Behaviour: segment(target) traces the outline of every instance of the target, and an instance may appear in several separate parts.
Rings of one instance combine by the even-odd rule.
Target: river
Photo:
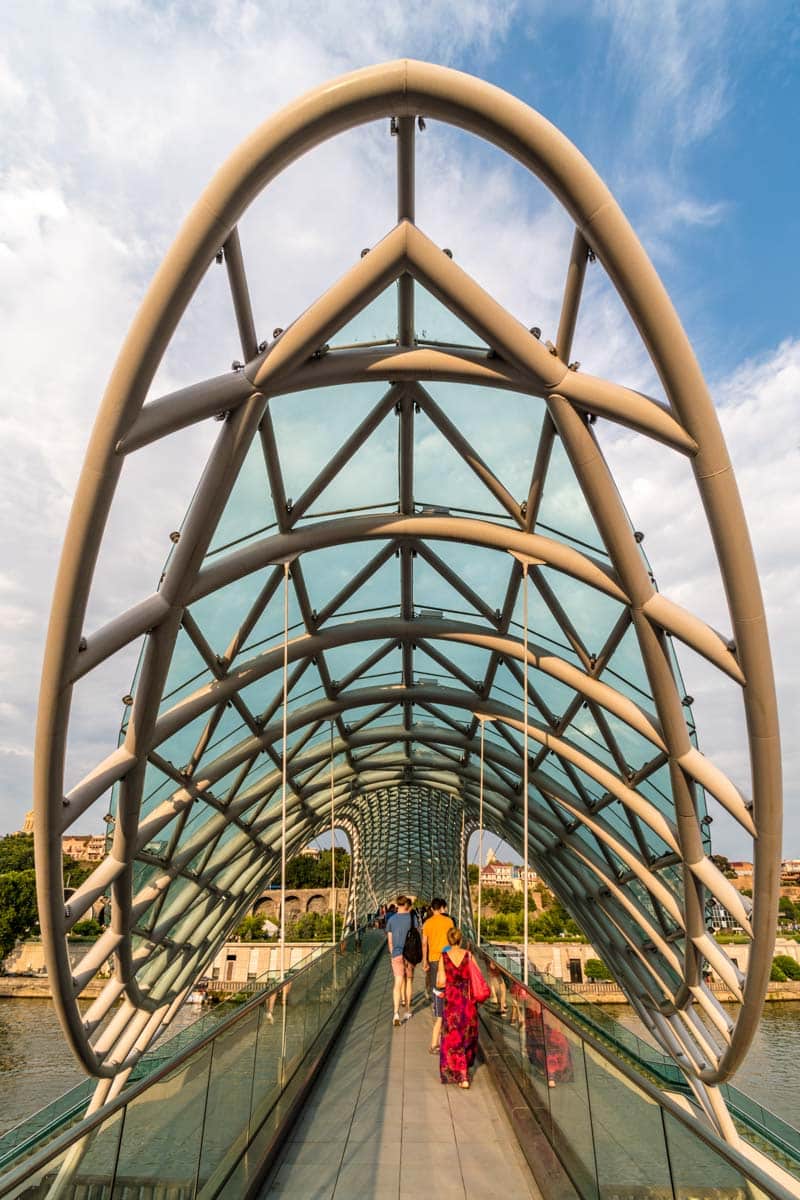
[[[761,1021],[745,1062],[731,1081],[740,1090],[794,1126],[800,1125],[800,1091],[798,1087],[798,1066],[800,1062],[800,1002],[771,1002],[764,1005]],[[645,1040],[652,1041],[643,1024],[630,1007],[623,1005],[604,1005],[603,1010]],[[725,1006],[735,1016],[735,1005]]]
[[[0,1135],[80,1081],[84,1075],[67,1046],[51,1002],[43,1000],[0,999]],[[747,1059],[733,1082],[743,1091],[792,1124],[797,1124],[799,1115],[797,1071],[800,1060],[800,1003],[770,1003],[765,1006],[761,1024]],[[642,1025],[627,1006],[607,1006],[606,1011],[641,1036],[645,1036]],[[173,1022],[172,1033],[197,1018],[199,1009],[187,1005]]]

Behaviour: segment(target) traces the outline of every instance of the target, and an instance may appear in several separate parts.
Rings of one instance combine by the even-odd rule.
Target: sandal
[[[437,1054],[438,1055],[440,1051],[440,1047],[438,1045],[434,1047],[433,1046],[429,1047],[428,1052],[431,1055]]]
[[[468,1090],[470,1087],[470,1082],[466,1080],[465,1081],[461,1081],[458,1085],[459,1088],[463,1090]]]
[[[502,1017],[503,1016],[507,1015],[508,1010],[504,1007],[499,1008],[499,1013]]]

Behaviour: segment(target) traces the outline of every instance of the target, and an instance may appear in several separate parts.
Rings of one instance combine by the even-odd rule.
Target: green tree
[[[331,888],[331,850],[326,850],[321,852],[318,858],[310,854],[298,854],[288,861],[286,874],[288,887],[302,889]],[[336,848],[336,887],[344,887],[349,882],[350,870],[350,855],[346,850]]]
[[[38,930],[38,916],[36,904],[35,875],[33,870],[11,870],[0,874],[0,958],[5,958],[12,951],[19,940]]]
[[[476,885],[479,881],[480,869],[477,864],[469,864],[468,869],[468,881],[470,885]]]
[[[786,982],[787,977],[785,973],[774,958],[773,961],[770,974],[770,981],[777,982]]]
[[[9,872],[22,872],[34,869],[34,840],[32,834],[17,833],[4,836],[0,839],[0,874],[5,874]]]
[[[795,959],[788,955],[778,955],[773,960],[773,966],[776,966],[783,974],[785,979],[800,980],[800,964]]]
[[[265,923],[266,917],[264,913],[252,914],[244,918],[235,931],[235,936],[245,942],[267,940],[271,937],[265,929]]]
[[[297,921],[287,927],[287,937],[289,941],[330,941],[332,936],[332,919],[330,913],[318,913],[310,912],[299,917]],[[337,914],[336,923],[336,937],[340,936],[343,928],[342,918]]]
[[[76,922],[71,931],[71,936],[82,938],[98,938],[103,931],[103,929],[99,922],[91,918]]]
[[[593,981],[607,981],[613,978],[608,968],[602,960],[597,958],[588,958],[585,963],[584,967],[586,978]]]
[[[736,878],[736,872],[731,866],[730,862],[727,857],[721,854],[712,854],[710,857],[712,861],[726,878]]]

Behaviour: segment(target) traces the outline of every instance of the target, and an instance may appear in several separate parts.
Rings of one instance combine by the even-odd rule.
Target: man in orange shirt
[[[446,914],[447,904],[443,898],[434,898],[431,902],[432,915],[425,921],[422,927],[423,969],[428,972],[429,985],[431,992],[434,1021],[430,1051],[432,1054],[438,1052],[444,1006],[444,993],[436,987],[437,972],[442,951],[447,944],[447,934],[453,924],[452,919]]]

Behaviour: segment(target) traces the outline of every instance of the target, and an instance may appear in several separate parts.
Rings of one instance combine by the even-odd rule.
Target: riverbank
[[[623,1006],[628,1004],[627,998],[618,986],[612,982],[569,984],[570,1000],[577,1004],[586,1003]],[[791,1002],[800,1001],[800,981],[788,981],[780,983],[770,981],[764,1003],[777,1002]],[[711,989],[716,999],[723,1003],[737,1003],[736,997],[724,985],[712,984]]]

